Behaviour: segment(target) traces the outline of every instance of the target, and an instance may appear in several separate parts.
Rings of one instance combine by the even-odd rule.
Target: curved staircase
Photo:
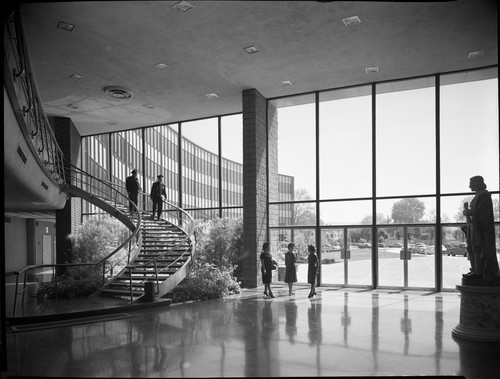
[[[162,297],[173,288],[185,277],[183,268],[188,266],[192,259],[193,244],[189,235],[179,227],[165,220],[154,221],[149,213],[143,212],[141,229],[142,239],[142,244],[139,254],[116,276],[106,285],[99,290],[95,295],[127,298],[131,298],[133,302],[139,301],[144,297],[151,301],[151,294],[146,294],[147,283],[152,283],[155,297]]]

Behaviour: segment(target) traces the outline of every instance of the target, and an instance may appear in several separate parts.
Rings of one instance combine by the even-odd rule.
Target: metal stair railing
[[[132,274],[133,270],[144,266],[154,266],[154,272],[149,275],[145,275],[144,279],[138,283],[143,284],[152,280],[156,283],[156,288],[155,295],[160,294],[160,281],[158,277],[161,273],[166,271],[177,265],[182,261],[187,261],[191,267],[194,261],[195,245],[194,231],[196,226],[195,221],[190,214],[183,209],[164,199],[163,201],[164,205],[162,213],[162,218],[181,229],[185,233],[185,237],[161,254],[147,261],[140,264],[131,264],[127,265],[129,280],[131,303],[133,302]],[[189,246],[183,250],[182,254],[168,265],[158,269],[158,261],[170,255],[181,246],[185,246]],[[152,201],[149,195],[143,191],[139,191],[138,199],[141,199],[142,207],[143,212],[147,212],[152,209]],[[118,184],[114,184],[115,187],[126,191],[125,186]]]
[[[114,250],[105,256],[94,262],[54,264],[32,265],[27,266],[20,270],[9,273],[6,275],[16,275],[16,281],[13,310],[13,318],[16,314],[17,304],[17,296],[22,293],[22,304],[24,304],[25,295],[27,287],[27,274],[32,271],[45,268],[51,268],[53,273],[55,288],[56,300],[57,298],[57,270],[75,267],[82,267],[86,268],[102,266],[102,281],[104,286],[106,277],[106,262],[121,251],[127,248],[127,254],[120,260],[127,258],[127,264],[131,262],[141,249],[142,243],[142,234],[140,233],[142,220],[140,213],[136,207],[138,215],[137,224],[134,224],[127,216],[116,209],[119,204],[126,204],[128,208],[128,197],[118,191],[103,181],[73,166],[69,166],[67,170],[72,184],[67,184],[64,189],[71,195],[81,197],[99,207],[115,217],[125,225],[132,232]],[[19,277],[24,273],[23,287],[20,293],[19,289]]]

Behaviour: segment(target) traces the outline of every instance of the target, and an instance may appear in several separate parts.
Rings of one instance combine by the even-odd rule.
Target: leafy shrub
[[[243,224],[242,219],[217,218],[198,225],[196,231],[196,250],[193,267],[188,275],[184,280],[165,296],[172,299],[174,303],[192,300],[203,300],[219,298],[232,294],[240,293],[240,287],[236,275],[241,271],[242,253],[242,242]]]
[[[198,261],[193,266],[189,274],[184,280],[165,296],[172,299],[173,303],[183,302],[191,300],[205,300],[219,298],[232,294],[240,293],[240,287],[233,275],[233,270],[216,267],[214,264]]]
[[[94,216],[89,218],[84,221],[75,234],[70,234],[67,238],[71,240],[72,244],[71,259],[71,263],[93,263],[111,253],[120,242],[127,234],[128,230],[121,222],[114,218],[109,216],[99,217]],[[102,265],[97,266],[75,266],[67,268],[63,275],[59,276],[57,282],[57,296],[64,298],[87,296],[94,292],[103,285],[102,272]],[[56,294],[56,284],[54,279],[50,282],[39,282],[35,296],[41,298],[54,298]],[[109,270],[115,267],[118,269],[126,263],[125,261],[121,262],[121,258],[125,256],[122,250],[116,254],[107,263],[106,268]]]
[[[213,264],[217,267],[225,269],[233,269],[235,277],[239,277],[242,270],[243,253],[243,218],[236,219],[226,218],[217,218],[198,225],[196,229],[196,260]]]

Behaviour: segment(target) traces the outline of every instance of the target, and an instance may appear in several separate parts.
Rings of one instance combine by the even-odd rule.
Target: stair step
[[[102,289],[101,292],[102,295],[117,295],[126,296],[130,297],[130,291],[129,289],[125,290],[109,289],[107,287],[106,289]],[[133,296],[141,296],[145,293],[142,291],[133,290],[132,292]]]
[[[148,278],[151,279],[151,278],[155,279],[156,277],[149,276],[152,274],[152,273],[151,271],[148,276],[136,275],[132,275],[132,288],[134,285],[134,280],[139,280],[141,281]],[[130,279],[126,276],[119,276],[114,279],[119,282],[125,282],[130,283]],[[158,280],[162,282],[162,281],[167,280],[170,276],[171,275],[165,274],[158,274]]]

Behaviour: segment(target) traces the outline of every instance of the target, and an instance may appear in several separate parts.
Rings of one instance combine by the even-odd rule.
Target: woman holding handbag
[[[262,279],[264,286],[264,294],[265,298],[274,298],[270,285],[272,280],[272,269],[276,267],[275,262],[272,258],[270,251],[270,245],[268,241],[263,244],[262,252],[260,255],[261,265]]]

